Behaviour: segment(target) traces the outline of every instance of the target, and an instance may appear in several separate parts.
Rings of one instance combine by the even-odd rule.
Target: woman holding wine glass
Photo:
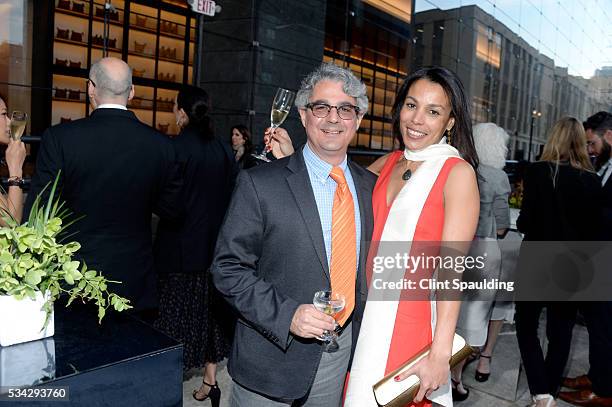
[[[26,156],[26,151],[24,143],[19,140],[15,140],[11,138],[11,120],[8,115],[6,99],[0,95],[0,142],[8,146],[5,153],[5,158],[9,173],[8,190],[8,194],[0,194],[0,224],[6,225],[5,216],[9,216],[17,222],[21,222],[23,209],[24,195],[22,189],[23,184],[22,171],[23,164]]]

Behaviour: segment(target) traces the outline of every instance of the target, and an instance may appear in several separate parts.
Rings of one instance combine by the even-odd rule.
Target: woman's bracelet
[[[7,185],[10,187],[12,186],[16,186],[22,189],[24,188],[25,183],[22,177],[18,176],[10,176],[8,179]]]

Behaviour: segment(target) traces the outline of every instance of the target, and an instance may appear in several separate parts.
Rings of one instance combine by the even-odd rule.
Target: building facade
[[[595,75],[590,80],[591,85],[596,93],[599,105],[598,110],[602,110],[612,112],[612,66],[606,66],[595,71]]]
[[[458,73],[468,91],[473,122],[495,121],[511,135],[510,158],[521,159],[536,158],[546,138],[546,132],[559,117],[570,114],[582,120],[598,110],[610,110],[612,103],[612,67],[603,67],[589,80],[568,74],[568,69],[554,65],[555,61],[539,51],[546,45],[518,25],[506,25],[499,20],[502,16],[484,2],[447,9],[437,4],[439,0],[304,0],[297,1],[255,0],[219,0],[220,12],[211,17],[194,14],[185,0],[112,0],[114,11],[109,24],[109,54],[122,58],[135,68],[136,99],[129,105],[143,121],[170,135],[179,132],[172,118],[171,105],[177,91],[183,84],[197,84],[211,94],[216,135],[228,139],[231,126],[242,123],[251,130],[255,143],[261,142],[265,128],[269,126],[271,102],[278,87],[297,90],[303,77],[324,60],[350,67],[366,84],[371,105],[350,148],[356,154],[379,154],[394,148],[390,113],[398,86],[410,71],[425,65],[442,65]],[[88,115],[89,111],[84,81],[90,64],[101,56],[104,0],[8,0],[0,5],[0,17],[5,24],[0,25],[0,93],[8,94],[12,108],[31,112],[28,133],[37,135],[50,125]],[[294,108],[284,124],[297,145],[305,141],[305,136],[297,113]]]
[[[598,110],[598,105],[593,87],[586,79],[569,75],[566,68],[556,67],[554,61],[541,53],[502,23],[476,5],[444,10],[438,9],[415,13],[415,36],[412,68],[428,65],[441,65],[456,71],[463,82],[471,102],[472,119],[474,123],[483,122],[493,122],[504,128],[511,137],[510,146],[510,159],[528,159],[531,139],[531,160],[535,159],[546,140],[546,133],[560,117],[567,115],[583,120]]]
[[[206,17],[203,24],[202,67],[199,84],[211,94],[215,110],[215,127],[218,134],[229,137],[229,129],[236,124],[243,124],[250,128],[255,142],[261,142],[265,128],[270,126],[270,108],[277,87],[298,90],[302,78],[325,60],[350,67],[366,84],[370,105],[351,148],[360,151],[382,151],[391,149],[393,145],[390,121],[390,111],[397,88],[408,71],[412,1],[398,0],[310,0],[287,2],[268,0],[249,1],[225,0],[221,14],[212,18]],[[288,130],[295,144],[306,142],[297,111],[293,108],[283,126]]]

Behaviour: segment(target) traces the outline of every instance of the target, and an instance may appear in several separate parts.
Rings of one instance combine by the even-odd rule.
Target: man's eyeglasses
[[[90,79],[87,79],[86,84],[86,88],[89,84],[90,82],[95,89],[96,85],[94,81]]]
[[[311,110],[314,116],[320,118],[324,118],[328,116],[332,108],[335,108],[339,117],[344,120],[351,120],[356,118],[360,111],[359,107],[353,105],[347,104],[339,106],[334,106],[324,103],[308,103],[305,107]]]

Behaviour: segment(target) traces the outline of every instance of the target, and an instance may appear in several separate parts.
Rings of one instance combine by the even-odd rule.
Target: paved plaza
[[[497,343],[492,362],[492,373],[490,379],[484,383],[474,381],[474,372],[476,363],[472,363],[466,367],[464,374],[465,385],[470,388],[470,397],[462,403],[454,403],[459,407],[469,406],[480,407],[503,407],[517,406],[524,407],[529,404],[530,398],[524,373],[520,367],[520,357],[515,332],[514,325],[506,323]],[[575,325],[573,341],[567,371],[570,376],[582,374],[588,370],[588,336],[585,326]],[[210,401],[196,402],[191,395],[192,390],[198,387],[202,379],[201,371],[191,370],[185,374],[183,386],[183,406],[210,406]],[[224,361],[219,368],[218,382],[222,392],[221,407],[228,407],[231,383]],[[558,400],[558,406],[569,406],[571,405]],[[545,320],[543,315],[542,325]]]

